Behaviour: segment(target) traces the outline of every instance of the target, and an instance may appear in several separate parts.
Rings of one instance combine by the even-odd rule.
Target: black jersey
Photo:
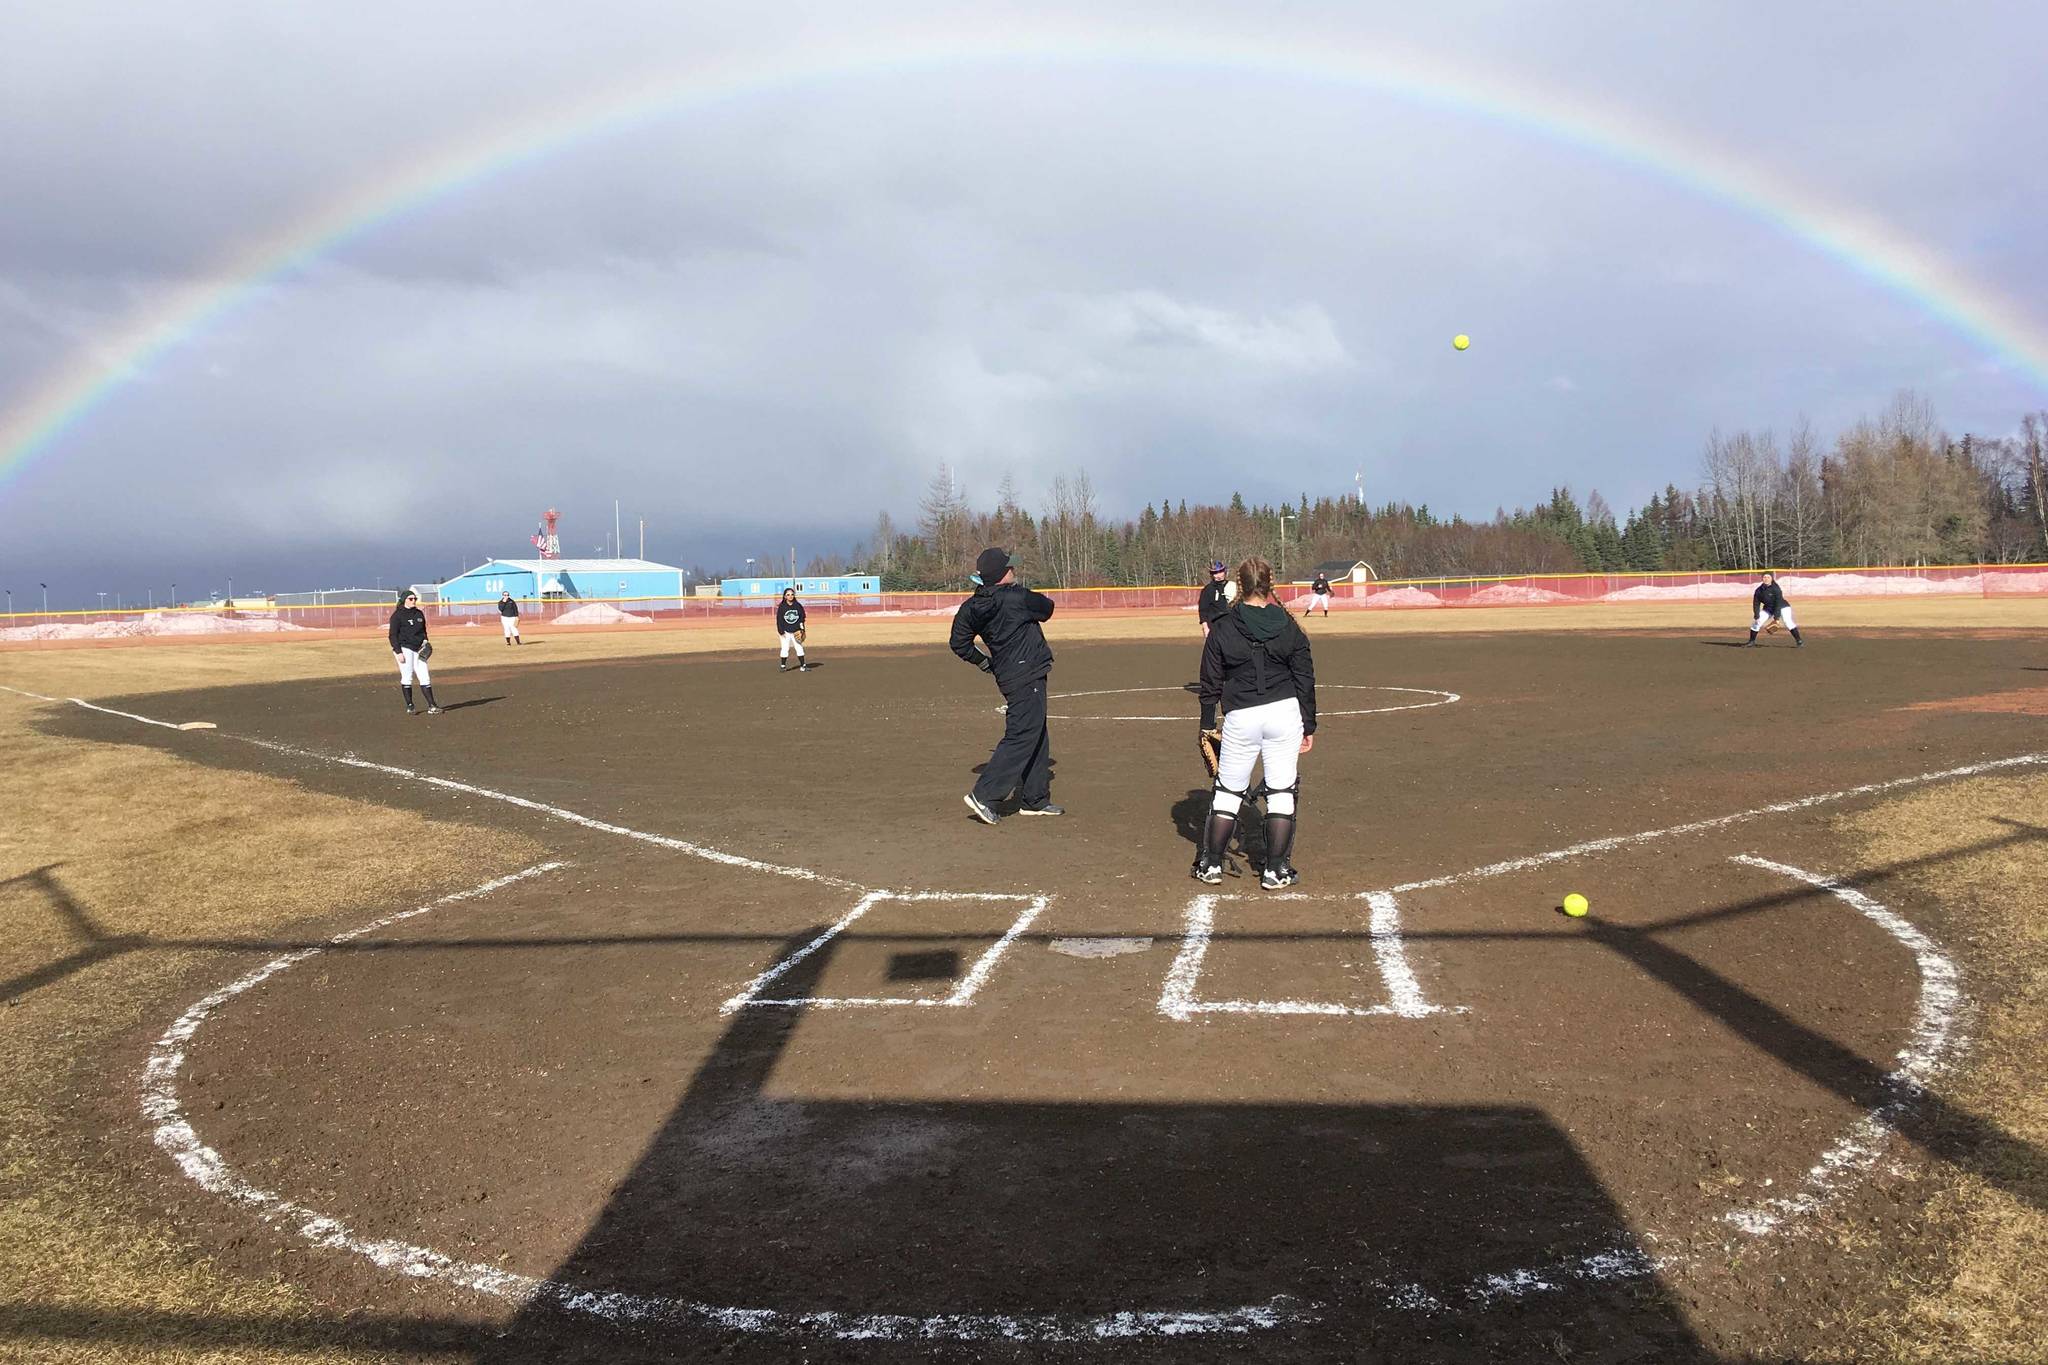
[[[1202,588],[1198,603],[1198,617],[1202,623],[1209,624],[1229,610],[1228,580],[1212,580]]]
[[[1760,583],[1752,594],[1753,609],[1774,617],[1779,617],[1787,605],[1786,599],[1779,585],[1774,581],[1769,583]]]
[[[416,606],[401,606],[394,611],[390,619],[388,634],[390,645],[394,652],[406,649],[417,651],[427,640],[427,622],[423,611]]]
[[[777,634],[793,634],[805,629],[806,613],[804,606],[798,601],[783,601],[778,604],[775,614]]]

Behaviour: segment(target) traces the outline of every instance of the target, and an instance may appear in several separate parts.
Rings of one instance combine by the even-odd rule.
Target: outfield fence
[[[1704,571],[1687,573],[1573,574],[1420,578],[1333,584],[1332,610],[1343,611],[1747,600],[1760,575],[1755,571]],[[0,640],[281,633],[302,630],[365,630],[385,627],[392,607],[382,604],[284,605],[244,602],[231,611],[213,605],[0,614]],[[1919,597],[2048,597],[2048,564],[1963,566],[1863,567],[1785,571],[1778,576],[1788,599]],[[732,621],[769,615],[775,597],[548,598],[521,602],[521,624],[563,627]],[[962,590],[805,597],[811,616],[827,618],[949,617],[968,593]],[[1193,611],[1199,585],[1046,589],[1063,611]],[[497,627],[495,602],[426,604],[430,619],[443,625]],[[1287,583],[1279,590],[1281,599],[1298,604],[1310,591],[1305,583]]]

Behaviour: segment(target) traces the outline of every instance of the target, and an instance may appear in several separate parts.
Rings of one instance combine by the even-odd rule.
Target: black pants
[[[1023,806],[1038,807],[1050,801],[1051,756],[1047,722],[1047,680],[1042,677],[1004,693],[1007,704],[1005,732],[974,787],[975,797],[990,806],[1016,792]]]

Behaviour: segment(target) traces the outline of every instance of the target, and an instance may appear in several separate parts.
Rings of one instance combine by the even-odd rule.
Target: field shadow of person
[[[1598,1176],[1553,1118],[1527,1105],[1291,1102],[1244,1098],[1128,1101],[1106,1094],[1060,1099],[938,1095],[900,1077],[859,1089],[864,1059],[888,1055],[887,1040],[941,1012],[880,1010],[832,1016],[829,1094],[811,1095],[778,1069],[797,1045],[833,943],[799,960],[761,1003],[737,1010],[673,1109],[566,1257],[476,1360],[493,1365],[563,1360],[1065,1360],[1392,1359],[1423,1361],[1528,1358],[1532,1341],[1581,1345],[1607,1359],[1701,1360],[1700,1343]],[[951,1039],[946,1049],[1013,1046],[1008,1027]],[[811,928],[785,942],[772,960],[788,959],[819,934]],[[1499,1286],[1540,1281],[1545,1292],[1515,1296]],[[935,958],[906,966],[916,976],[941,966]],[[865,1024],[880,1048],[861,1047]]]

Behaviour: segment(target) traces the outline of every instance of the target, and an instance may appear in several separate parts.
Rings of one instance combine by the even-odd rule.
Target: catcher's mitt
[[[1212,780],[1217,776],[1219,769],[1220,741],[1221,734],[1219,730],[1198,730],[1198,748],[1209,775]]]
[[[1783,629],[1783,623],[1777,618],[1773,617],[1766,626],[1764,632],[1766,634],[1773,634],[1780,633]]]
[[[417,657],[422,660],[430,660],[433,649],[431,642],[423,641],[421,645],[415,652]]]

